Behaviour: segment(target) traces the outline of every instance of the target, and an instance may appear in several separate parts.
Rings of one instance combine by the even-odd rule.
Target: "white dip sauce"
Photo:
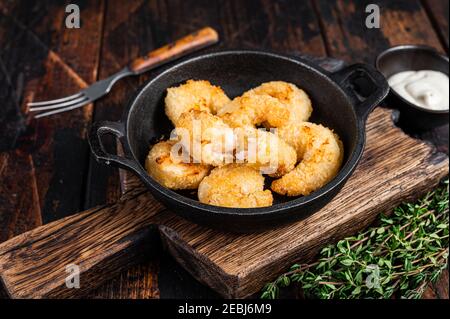
[[[392,75],[388,80],[389,85],[401,96],[405,99],[414,104],[427,109],[436,110],[445,110],[449,109],[449,77],[445,74],[441,72],[429,70],[423,70],[419,71],[405,71]]]

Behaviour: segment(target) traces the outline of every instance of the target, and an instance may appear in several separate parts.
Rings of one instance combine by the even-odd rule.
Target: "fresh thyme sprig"
[[[285,273],[281,275],[273,282],[266,284],[262,292],[261,298],[277,298],[280,288],[288,286],[293,282],[300,284],[304,295],[308,298],[338,299],[359,298],[390,298],[394,296],[401,298],[419,298],[428,283],[437,279],[442,270],[446,268],[449,254],[449,183],[447,179],[439,188],[429,193],[416,203],[403,204],[396,208],[391,216],[381,215],[379,225],[368,229],[354,236],[346,238],[334,245],[330,245],[322,249],[316,262],[308,264],[295,264]]]

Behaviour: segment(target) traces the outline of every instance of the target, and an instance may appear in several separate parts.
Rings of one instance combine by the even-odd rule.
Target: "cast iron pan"
[[[271,53],[254,51],[224,51],[198,56],[177,64],[159,73],[143,87],[131,101],[121,122],[100,122],[94,123],[89,136],[89,142],[93,153],[97,161],[118,166],[132,171],[137,174],[153,195],[175,213],[196,223],[220,229],[241,232],[255,231],[272,227],[283,222],[308,216],[321,208],[335,196],[352,173],[361,157],[365,143],[365,123],[368,115],[388,93],[389,87],[384,77],[371,66],[363,64],[355,64],[335,73],[329,73],[303,60]],[[302,197],[292,197],[276,196],[272,207],[242,209],[218,207],[200,203],[196,198],[195,193],[176,192],[161,186],[146,173],[143,163],[152,143],[162,136],[168,138],[173,127],[164,112],[164,99],[167,88],[178,85],[189,79],[204,79],[222,87],[231,98],[240,95],[247,90],[268,81],[279,80],[293,83],[306,91],[312,100],[313,110],[312,122],[321,123],[335,130],[343,141],[345,149],[344,163],[340,172],[332,181],[312,194]],[[108,153],[102,145],[102,136],[106,134],[114,134],[123,145],[124,153],[123,157]]]

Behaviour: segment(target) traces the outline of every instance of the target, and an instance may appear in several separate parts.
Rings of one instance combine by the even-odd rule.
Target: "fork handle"
[[[152,68],[177,58],[183,55],[190,53],[218,42],[218,33],[210,27],[205,27],[178,40],[155,50],[148,53],[146,56],[135,59],[130,65],[130,69],[136,74],[140,74]]]

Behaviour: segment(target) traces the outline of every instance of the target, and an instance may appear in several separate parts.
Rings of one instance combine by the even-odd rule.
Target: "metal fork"
[[[218,35],[216,31],[210,27],[206,27],[165,46],[150,52],[146,56],[138,58],[129,65],[113,75],[97,82],[75,94],[63,98],[46,101],[28,103],[30,112],[42,112],[33,117],[40,118],[59,113],[75,109],[91,103],[110,92],[113,85],[119,80],[124,77],[132,75],[138,75],[163,64],[218,42]]]

